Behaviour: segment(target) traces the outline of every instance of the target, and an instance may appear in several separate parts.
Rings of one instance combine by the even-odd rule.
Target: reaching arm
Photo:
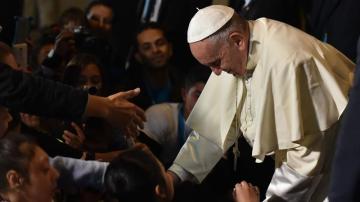
[[[66,85],[17,71],[4,64],[0,64],[0,104],[18,111],[42,116],[53,117],[70,120],[79,120],[83,116],[90,116],[104,118],[115,126],[119,127],[126,133],[131,135],[137,133],[137,127],[143,127],[143,122],[145,118],[144,112],[138,107],[126,100],[139,94],[141,90],[137,89],[125,92],[121,92],[107,97],[102,97],[89,95],[85,92],[78,90]]]

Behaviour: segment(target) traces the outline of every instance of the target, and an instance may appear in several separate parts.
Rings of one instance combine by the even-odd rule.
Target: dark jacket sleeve
[[[333,202],[354,201],[360,201],[360,197],[359,193],[360,189],[360,160],[358,156],[360,152],[360,126],[359,122],[360,106],[360,40],[358,43],[358,56],[354,84],[349,97],[349,102],[343,117],[341,128],[338,138],[336,151],[332,171],[329,197],[329,201]]]
[[[78,90],[66,85],[39,77],[35,77],[29,74],[23,73],[12,69],[7,65],[0,63],[0,105],[2,105],[17,111],[24,112],[36,115],[66,119],[71,120],[77,120],[81,118],[85,110],[88,97],[87,93],[80,90]]]

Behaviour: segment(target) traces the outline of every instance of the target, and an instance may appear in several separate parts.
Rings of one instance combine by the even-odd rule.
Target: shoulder
[[[179,104],[180,103],[161,103],[163,104],[159,104],[153,105],[146,110],[145,113],[147,115],[151,115],[156,114],[161,115],[171,114],[175,112],[176,111]]]

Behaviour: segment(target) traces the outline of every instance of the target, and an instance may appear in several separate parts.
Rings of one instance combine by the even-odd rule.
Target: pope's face
[[[229,36],[228,40],[218,41],[213,41],[212,39],[208,39],[190,44],[190,48],[193,55],[200,63],[204,65],[209,66],[216,75],[220,75],[222,71],[224,71],[235,76],[240,77],[244,75],[246,71],[246,67],[248,54],[248,40],[245,38],[240,38],[236,36],[232,38]]]

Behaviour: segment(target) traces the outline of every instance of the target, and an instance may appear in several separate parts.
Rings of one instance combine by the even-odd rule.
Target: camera
[[[89,94],[92,95],[98,95],[96,94],[100,91],[99,90],[97,87],[93,86],[85,86],[81,89],[83,90]]]
[[[97,48],[98,47],[94,46],[96,43],[97,37],[91,33],[91,31],[82,26],[78,26],[73,29],[75,44],[76,48],[81,51],[84,50],[95,48]]]
[[[108,59],[109,55],[111,55],[111,48],[109,43],[107,39],[103,37],[101,37],[97,35],[91,30],[83,26],[78,26],[73,29],[75,44],[76,49],[80,52],[84,53],[88,53],[96,55],[102,60],[104,60]]]

